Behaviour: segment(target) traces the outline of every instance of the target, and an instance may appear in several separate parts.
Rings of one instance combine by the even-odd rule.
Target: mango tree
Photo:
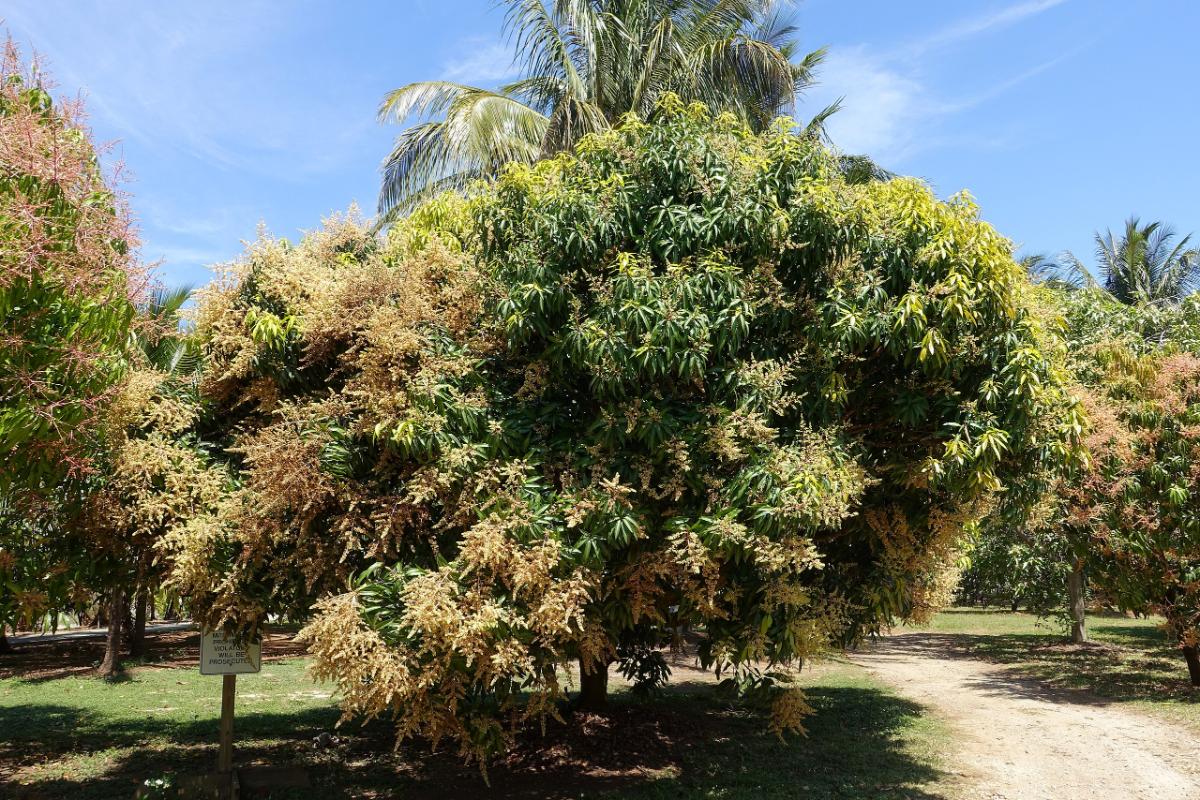
[[[1011,257],[1011,244],[986,224],[966,196],[942,203],[916,179],[850,185],[833,155],[783,121],[763,135],[668,96],[648,123],[631,117],[551,161],[509,167],[497,181],[421,205],[380,241],[352,220],[338,218],[296,244],[264,238],[201,301],[196,324],[208,364],[201,386],[242,489],[223,520],[176,542],[181,561],[199,568],[175,577],[204,621],[250,631],[270,612],[303,612],[318,597],[317,616],[302,634],[314,651],[316,674],[339,683],[347,714],[395,716],[401,737],[453,738],[469,758],[497,751],[521,721],[556,715],[567,690],[564,666],[578,664],[581,705],[600,707],[612,664],[645,687],[668,676],[660,648],[693,630],[701,663],[772,708],[775,730],[797,729],[806,710],[802,695],[776,669],[938,608],[953,589],[958,539],[1028,475],[1073,458],[1079,421],[1063,384],[1054,337],[1027,308],[1028,282]]]
[[[1066,525],[1086,542],[1093,579],[1127,607],[1154,611],[1165,616],[1168,634],[1181,648],[1193,685],[1200,685],[1200,503],[1195,490],[1200,453],[1200,324],[1200,299],[1193,295],[1176,308],[1148,304],[1122,305],[1095,290],[1067,294],[1061,300],[1073,344],[1072,370],[1079,380],[1090,423],[1086,439],[1091,464],[1066,485],[1063,495],[1067,500]]]
[[[82,493],[76,484],[94,474],[105,408],[119,388],[141,275],[133,256],[136,243],[123,200],[103,171],[76,103],[56,103],[48,92],[42,72],[26,67],[11,39],[0,54],[0,440],[0,632],[20,615],[37,614],[64,601],[70,575],[87,566],[76,540],[62,532]]]
[[[44,488],[65,477],[86,474],[103,403],[111,394],[124,365],[123,356],[135,307],[130,296],[137,288],[132,251],[135,243],[121,198],[107,183],[76,104],[55,104],[38,75],[24,69],[14,43],[7,41],[0,64],[0,238],[0,317],[3,321],[0,354],[0,488]]]

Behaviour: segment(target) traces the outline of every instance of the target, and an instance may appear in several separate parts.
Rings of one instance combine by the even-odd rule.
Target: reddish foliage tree
[[[0,60],[0,255],[0,460],[0,487],[45,488],[64,477],[86,474],[100,411],[120,376],[137,299],[147,279],[134,256],[137,241],[123,197],[113,188],[116,178],[106,178],[84,120],[81,101],[55,102],[49,94],[49,84],[35,63],[27,68],[16,45],[6,40]]]

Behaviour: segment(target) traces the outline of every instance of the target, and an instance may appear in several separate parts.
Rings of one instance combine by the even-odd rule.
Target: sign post
[[[181,786],[186,796],[209,797],[225,800],[238,800],[243,790],[252,792],[282,788],[306,788],[310,786],[308,775],[304,768],[263,766],[244,768],[240,770],[233,769],[233,735],[237,674],[258,673],[261,668],[261,641],[241,643],[219,630],[201,632],[200,671],[202,675],[222,675],[221,718],[219,731],[220,743],[218,759],[218,771],[188,778]]]
[[[200,671],[202,675],[223,675],[220,730],[220,745],[218,761],[218,772],[224,775],[232,774],[232,752],[236,678],[237,674],[256,673],[261,670],[261,642],[251,642],[242,644],[222,631],[207,631],[202,634],[201,645]]]
[[[232,753],[234,706],[236,687],[236,674],[227,674],[223,676],[221,714],[219,734],[220,741],[218,763],[218,772],[223,773],[230,773],[232,768]]]

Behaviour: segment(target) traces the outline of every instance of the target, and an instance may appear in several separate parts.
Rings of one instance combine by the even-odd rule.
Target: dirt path
[[[955,654],[946,636],[915,633],[892,635],[854,654],[851,659],[908,698],[926,706],[955,729],[961,749],[953,758],[961,775],[953,789],[971,800],[1158,800],[1200,797],[1200,745],[1193,733],[1083,693],[1054,690],[1037,681],[1020,677],[1003,667]]]

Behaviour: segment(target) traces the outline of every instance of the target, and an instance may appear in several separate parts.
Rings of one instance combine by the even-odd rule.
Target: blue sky
[[[374,209],[379,168],[397,129],[377,125],[374,110],[385,91],[411,81],[439,77],[493,86],[509,74],[511,56],[501,36],[502,12],[489,0],[296,1],[219,3],[100,0],[7,0],[0,16],[20,44],[38,49],[64,95],[84,94],[97,138],[115,142],[114,155],[123,161],[148,260],[160,261],[166,282],[201,284],[209,279],[208,265],[234,257],[261,222],[274,234],[293,237],[356,200],[368,212]],[[796,19],[805,49],[826,45],[831,51],[820,82],[799,107],[801,118],[843,95],[846,109],[830,125],[835,139],[846,151],[866,152],[894,171],[922,176],[943,196],[966,188],[979,200],[985,217],[1029,252],[1071,249],[1090,260],[1092,230],[1118,226],[1131,213],[1168,220],[1182,231],[1200,230],[1200,111],[1196,87],[1200,72],[1200,5],[1186,0],[1011,0],[983,1],[808,0],[797,6]]]

